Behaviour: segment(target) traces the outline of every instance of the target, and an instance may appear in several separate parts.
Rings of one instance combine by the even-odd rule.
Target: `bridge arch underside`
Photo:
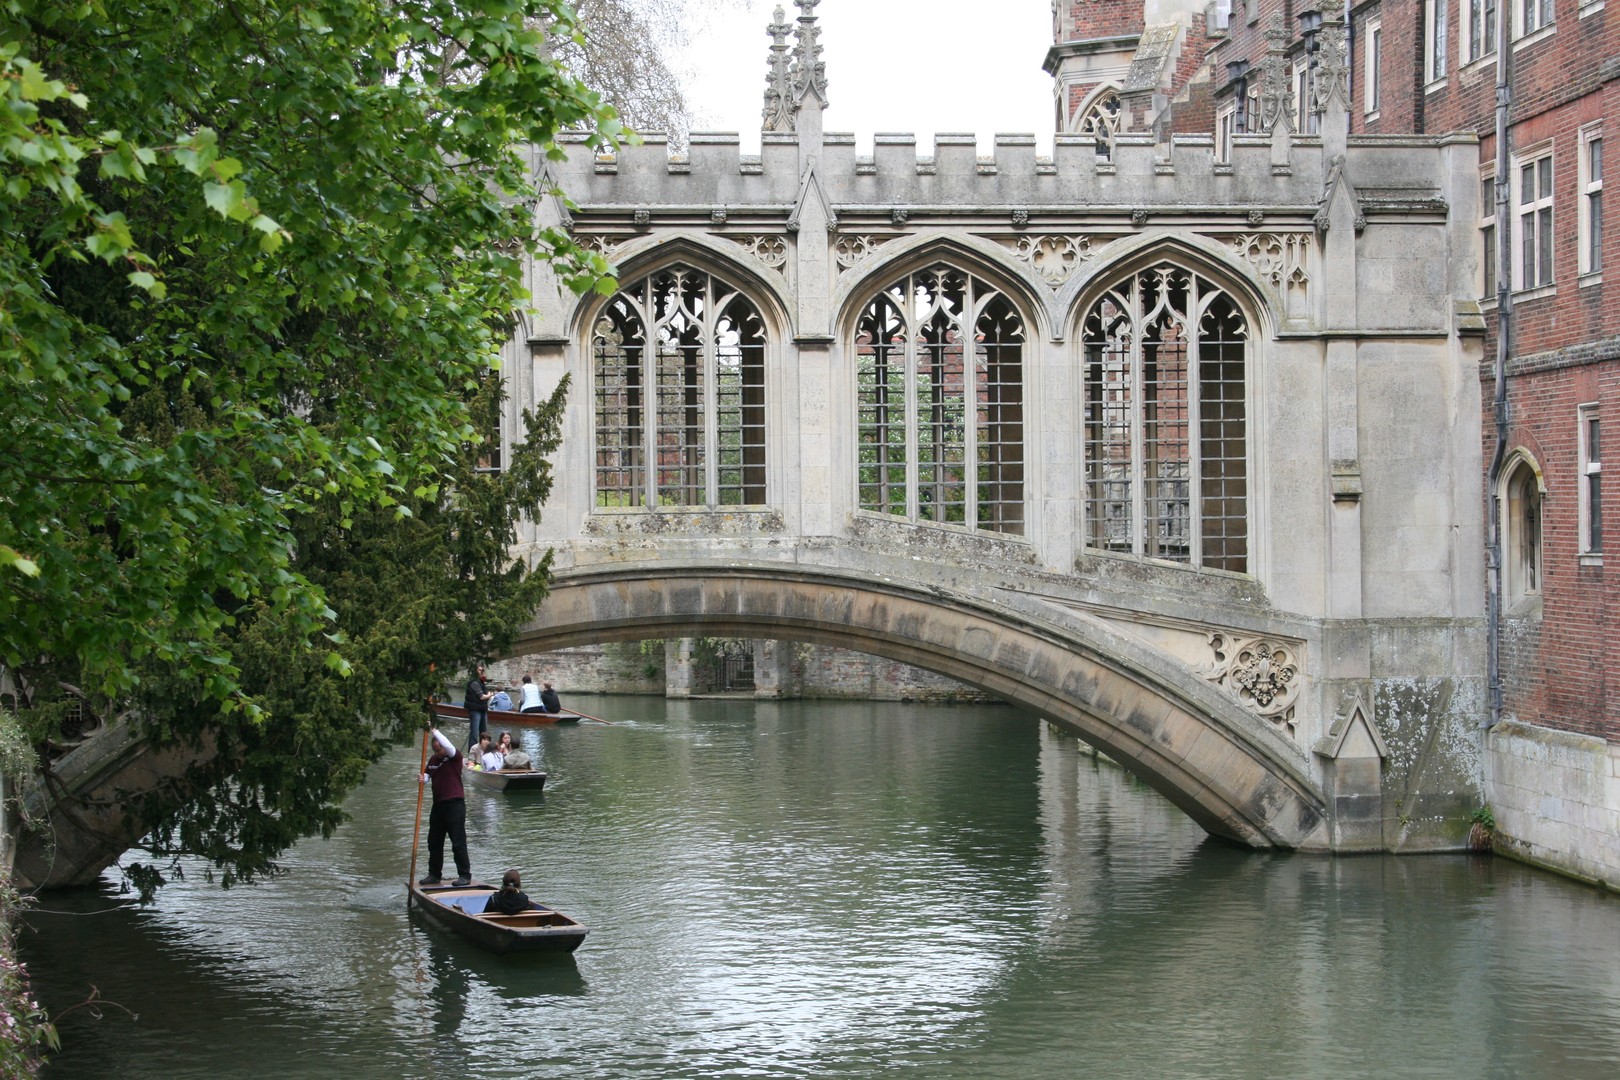
[[[1327,849],[1324,798],[1302,764],[1235,703],[1228,706],[1206,687],[1180,684],[1130,654],[1130,647],[1076,620],[1045,620],[945,592],[788,569],[725,568],[684,571],[652,564],[642,569],[563,573],[513,650],[524,654],[587,644],[677,636],[709,636],[788,640],[847,648],[914,665],[957,679],[1075,731],[1157,789],[1212,834],[1257,848]]]

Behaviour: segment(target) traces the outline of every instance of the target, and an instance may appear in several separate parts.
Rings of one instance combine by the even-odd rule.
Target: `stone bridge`
[[[521,427],[520,412],[569,386],[556,489],[516,556],[557,552],[558,584],[518,648],[525,653],[585,642],[701,634],[832,643],[940,671],[1072,728],[1155,785],[1213,833],[1255,846],[1345,851],[1458,847],[1478,793],[1478,720],[1484,711],[1481,348],[1478,296],[1479,186],[1473,137],[1348,137],[1341,42],[1324,44],[1315,110],[1321,135],[1295,135],[1288,108],[1268,109],[1270,131],[1236,136],[1057,135],[1046,157],[1030,135],[998,135],[984,157],[972,136],[939,135],[926,155],[909,135],[880,135],[866,155],[851,137],[821,131],[827,87],[812,16],[801,16],[792,53],[777,26],[758,154],[730,134],[694,134],[679,152],[657,136],[610,156],[565,139],[563,161],[535,155],[537,223],[560,227],[616,264],[621,291],[610,297],[573,298],[541,264],[528,268],[534,303],[504,352],[508,405],[489,462]],[[115,774],[86,765],[82,787],[113,806],[128,789]]]
[[[1046,157],[1030,135],[997,135],[985,156],[972,136],[938,135],[929,154],[909,135],[877,135],[869,153],[820,124],[827,91],[813,16],[800,16],[792,49],[778,25],[757,154],[733,134],[695,134],[681,151],[657,137],[607,156],[568,142],[565,161],[535,161],[543,190],[536,214],[616,263],[621,292],[577,301],[535,267],[535,308],[506,353],[507,431],[519,431],[519,411],[569,381],[557,489],[520,553],[557,552],[558,585],[520,649],[692,633],[834,643],[943,672],[1075,729],[1154,784],[1214,833],[1261,846],[1347,850],[1456,847],[1479,789],[1477,724],[1485,708],[1479,307],[1452,297],[1478,295],[1479,194],[1474,137],[1349,137],[1340,39],[1324,42],[1313,135],[1295,134],[1288,105],[1272,109],[1264,135],[1057,134]]]
[[[541,651],[583,643],[691,634],[780,639],[834,645],[920,666],[961,680],[1078,732],[1160,790],[1212,833],[1258,847],[1325,848],[1329,842],[1321,787],[1288,737],[1212,680],[1076,605],[1073,591],[1029,573],[967,565],[942,574],[936,563],[923,584],[912,560],[839,546],[821,546],[792,551],[761,551],[756,561],[733,549],[583,567],[565,573],[519,644],[524,650]]]

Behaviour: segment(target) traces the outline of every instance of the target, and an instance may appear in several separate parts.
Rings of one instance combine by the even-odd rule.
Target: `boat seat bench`
[[[510,926],[534,926],[561,925],[568,921],[565,917],[554,911],[546,910],[537,910],[518,914],[488,913],[479,913],[478,918]]]

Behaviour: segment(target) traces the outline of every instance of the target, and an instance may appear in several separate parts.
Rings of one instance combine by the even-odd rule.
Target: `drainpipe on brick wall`
[[[1497,47],[1498,53],[1495,122],[1496,162],[1495,191],[1495,259],[1498,315],[1497,344],[1493,371],[1495,446],[1487,477],[1489,489],[1487,628],[1489,715],[1481,727],[1494,727],[1502,718],[1504,691],[1501,663],[1501,629],[1503,570],[1500,475],[1507,450],[1509,430],[1509,406],[1507,394],[1507,369],[1512,347],[1512,237],[1509,195],[1511,190],[1509,112],[1511,101],[1512,46],[1510,38],[1512,4],[1498,3]]]

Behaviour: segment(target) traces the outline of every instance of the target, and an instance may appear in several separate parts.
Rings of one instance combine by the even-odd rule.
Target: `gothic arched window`
[[[1024,532],[1023,381],[1024,322],[1007,297],[983,281],[950,266],[938,265],[904,276],[874,297],[863,310],[856,329],[858,504],[862,510],[893,515],[907,520],[953,524],[1020,536]]]
[[[1504,484],[1505,497],[1504,513],[1505,557],[1503,561],[1503,584],[1505,607],[1510,609],[1520,602],[1540,592],[1542,526],[1541,521],[1542,503],[1540,483],[1535,469],[1528,459],[1519,457],[1510,470]]]
[[[1077,118],[1074,131],[1079,134],[1092,136],[1096,141],[1096,154],[1105,159],[1110,157],[1115,138],[1119,131],[1122,102],[1116,90],[1109,89],[1095,96]]]
[[[762,505],[766,502],[765,465],[764,326],[758,308],[735,288],[701,270],[678,265],[649,274],[613,296],[596,323],[593,338],[595,421],[595,490],[597,506],[707,508]]]
[[[1162,262],[1119,281],[1093,305],[1083,321],[1085,408],[1086,547],[1244,573],[1248,560],[1246,370],[1248,333],[1244,316],[1230,296],[1202,276]]]

